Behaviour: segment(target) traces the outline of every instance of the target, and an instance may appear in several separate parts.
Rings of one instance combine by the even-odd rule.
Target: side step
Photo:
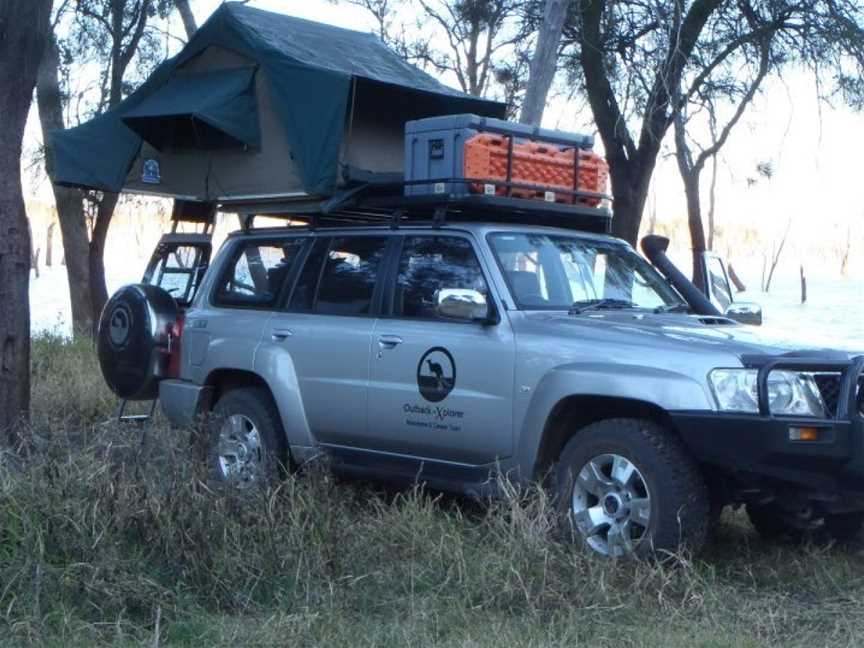
[[[158,398],[151,401],[148,414],[127,414],[124,412],[129,401],[126,399],[122,399],[117,412],[117,421],[123,423],[145,423],[151,420],[154,414]]]

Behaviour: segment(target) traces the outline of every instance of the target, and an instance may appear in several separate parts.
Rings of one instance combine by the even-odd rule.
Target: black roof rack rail
[[[383,225],[397,228],[401,225],[427,224],[438,227],[450,222],[493,222],[551,226],[605,234],[611,231],[612,212],[609,208],[585,203],[608,200],[609,195],[554,189],[553,196],[561,202],[515,197],[510,195],[513,189],[550,191],[549,187],[496,180],[461,178],[457,179],[434,179],[407,183],[367,184],[351,188],[325,200],[288,201],[279,203],[248,203],[242,206],[245,230],[252,228],[255,216],[285,218],[295,224],[299,222],[313,228],[370,225]],[[488,193],[403,195],[405,187],[414,184],[436,184],[455,181],[473,184],[493,185],[494,189]]]

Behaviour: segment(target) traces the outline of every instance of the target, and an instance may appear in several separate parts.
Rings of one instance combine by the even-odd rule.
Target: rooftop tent
[[[333,195],[353,172],[395,173],[402,172],[404,122],[433,115],[467,113],[502,118],[505,105],[466,95],[448,87],[399,58],[373,35],[329,26],[228,2],[219,8],[178,55],[162,64],[137,91],[112,111],[78,127],[54,133],[49,140],[55,163],[55,181],[61,184],[102,190],[153,193],[187,199],[224,202]]]

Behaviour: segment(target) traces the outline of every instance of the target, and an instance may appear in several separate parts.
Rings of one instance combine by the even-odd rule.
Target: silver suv
[[[175,295],[196,295],[184,309],[152,285],[127,286],[112,298],[103,316],[100,350],[109,384],[124,397],[158,396],[164,415],[176,426],[196,425],[204,413],[212,477],[241,486],[272,480],[324,453],[337,471],[381,479],[420,480],[431,487],[479,496],[495,495],[500,476],[524,484],[540,481],[552,493],[564,528],[601,555],[647,554],[702,547],[710,520],[727,504],[744,504],[761,534],[796,533],[818,526],[840,537],[856,534],[864,519],[864,426],[859,386],[864,358],[831,351],[808,352],[764,344],[753,329],[719,314],[701,314],[691,285],[657,269],[671,265],[660,252],[655,266],[616,238],[566,229],[490,223],[414,225],[252,229],[233,233],[205,274],[197,258],[170,266],[163,255],[156,273]]]

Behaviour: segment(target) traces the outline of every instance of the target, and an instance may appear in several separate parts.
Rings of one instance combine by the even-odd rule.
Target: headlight
[[[812,374],[789,371],[774,371],[769,374],[767,387],[770,412],[776,415],[826,417],[826,409],[824,401]],[[758,371],[749,369],[714,369],[708,377],[719,409],[725,411],[758,413],[758,394],[757,385]]]

